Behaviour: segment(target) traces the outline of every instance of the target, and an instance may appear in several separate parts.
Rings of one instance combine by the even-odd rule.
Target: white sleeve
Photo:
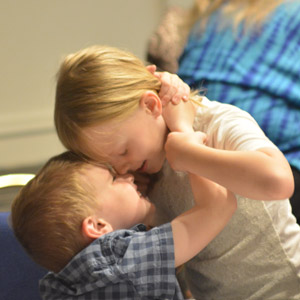
[[[232,105],[209,100],[205,97],[202,98],[203,107],[198,107],[197,114],[194,125],[195,130],[199,130],[205,132],[208,136],[208,146],[218,149],[229,150],[252,151],[262,148],[277,148],[266,136],[252,116],[247,112],[240,109]]]

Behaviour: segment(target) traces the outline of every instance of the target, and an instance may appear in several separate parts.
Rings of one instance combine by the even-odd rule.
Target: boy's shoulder
[[[130,229],[120,229],[104,235],[97,239],[81,252],[79,254],[81,262],[83,256],[86,261],[96,260],[93,264],[97,263],[102,265],[106,263],[110,264],[119,263],[122,258],[124,260],[142,255],[141,253],[155,245],[163,244],[173,246],[173,238],[171,224],[170,223],[149,229],[143,224],[136,225]]]
[[[103,290],[110,285],[114,285],[114,288],[119,289],[118,284],[126,278],[130,280],[136,281],[140,281],[138,274],[144,273],[149,278],[149,282],[155,282],[162,279],[155,275],[157,268],[164,267],[166,274],[173,278],[175,276],[174,265],[175,260],[173,238],[171,224],[169,223],[147,231],[146,226],[139,224],[128,230],[117,230],[107,234],[97,239],[79,253],[57,274],[50,272],[40,281],[40,289],[42,294],[56,293],[60,296],[62,292],[68,295],[74,294],[74,283],[76,283],[76,289],[77,293],[85,294],[92,285],[95,290]],[[134,282],[134,285],[140,286],[139,282]]]
[[[147,231],[146,225],[139,224],[129,229],[122,229],[113,231],[106,234],[96,239],[90,244],[80,252],[76,255],[71,260],[60,273],[64,273],[66,269],[69,277],[72,270],[76,270],[79,265],[84,265],[87,273],[93,272],[93,269],[97,268],[98,271],[108,265],[112,266],[112,265],[116,263],[125,255],[128,250],[129,245],[132,243],[136,243],[138,239],[142,239]]]

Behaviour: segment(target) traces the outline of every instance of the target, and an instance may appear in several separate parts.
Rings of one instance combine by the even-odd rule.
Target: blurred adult
[[[178,42],[176,47],[167,47],[165,41],[165,48],[174,49],[174,53],[179,57],[177,64],[173,62],[171,72],[178,66],[178,75],[193,88],[205,88],[207,98],[235,105],[247,111],[253,116],[265,133],[280,149],[284,153],[292,168],[295,181],[295,191],[291,201],[293,212],[299,224],[300,220],[300,1],[294,0],[290,1],[276,0],[271,1],[251,0],[196,0],[193,8],[188,13],[176,12],[180,18],[174,18],[174,11],[169,11],[168,20],[176,20],[177,30],[167,36],[173,37],[173,42]],[[158,49],[153,41],[149,48],[150,60]],[[171,31],[171,26],[164,23],[164,31]],[[189,35],[185,44],[185,35],[188,27]],[[170,60],[170,56],[164,56],[164,60]],[[156,34],[162,32],[162,25]]]

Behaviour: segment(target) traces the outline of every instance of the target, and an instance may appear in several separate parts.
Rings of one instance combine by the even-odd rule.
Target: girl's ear
[[[156,117],[160,116],[162,113],[162,104],[160,99],[157,94],[151,91],[146,91],[142,96],[140,100],[140,107],[144,108],[148,112],[152,114]]]
[[[85,218],[82,224],[82,231],[83,235],[94,240],[105,234],[113,231],[111,224],[103,219],[94,217],[92,216],[88,216],[90,217]]]

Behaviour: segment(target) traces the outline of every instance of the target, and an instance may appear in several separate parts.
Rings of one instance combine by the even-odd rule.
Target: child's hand
[[[188,100],[190,92],[190,90],[189,86],[180,79],[176,74],[172,74],[167,72],[156,72],[156,66],[154,65],[150,65],[146,67],[148,70],[150,72],[155,76],[161,81],[161,88],[159,92],[159,96],[161,100],[163,106],[170,102],[174,104],[177,104],[181,102],[181,100],[186,101]]]
[[[181,101],[178,105],[173,105],[172,103],[168,103],[163,109],[162,114],[167,126],[168,127],[170,131],[175,132],[173,131],[184,132],[193,132],[193,125],[196,112],[196,109],[194,105],[191,101],[185,102]]]
[[[167,140],[165,144],[166,157],[170,165],[174,170],[179,171],[188,171],[186,162],[189,158],[189,152],[193,150],[194,146],[205,145],[207,138],[206,134],[202,132],[198,131],[199,132],[190,132],[186,133],[180,132],[172,132],[168,134]]]

